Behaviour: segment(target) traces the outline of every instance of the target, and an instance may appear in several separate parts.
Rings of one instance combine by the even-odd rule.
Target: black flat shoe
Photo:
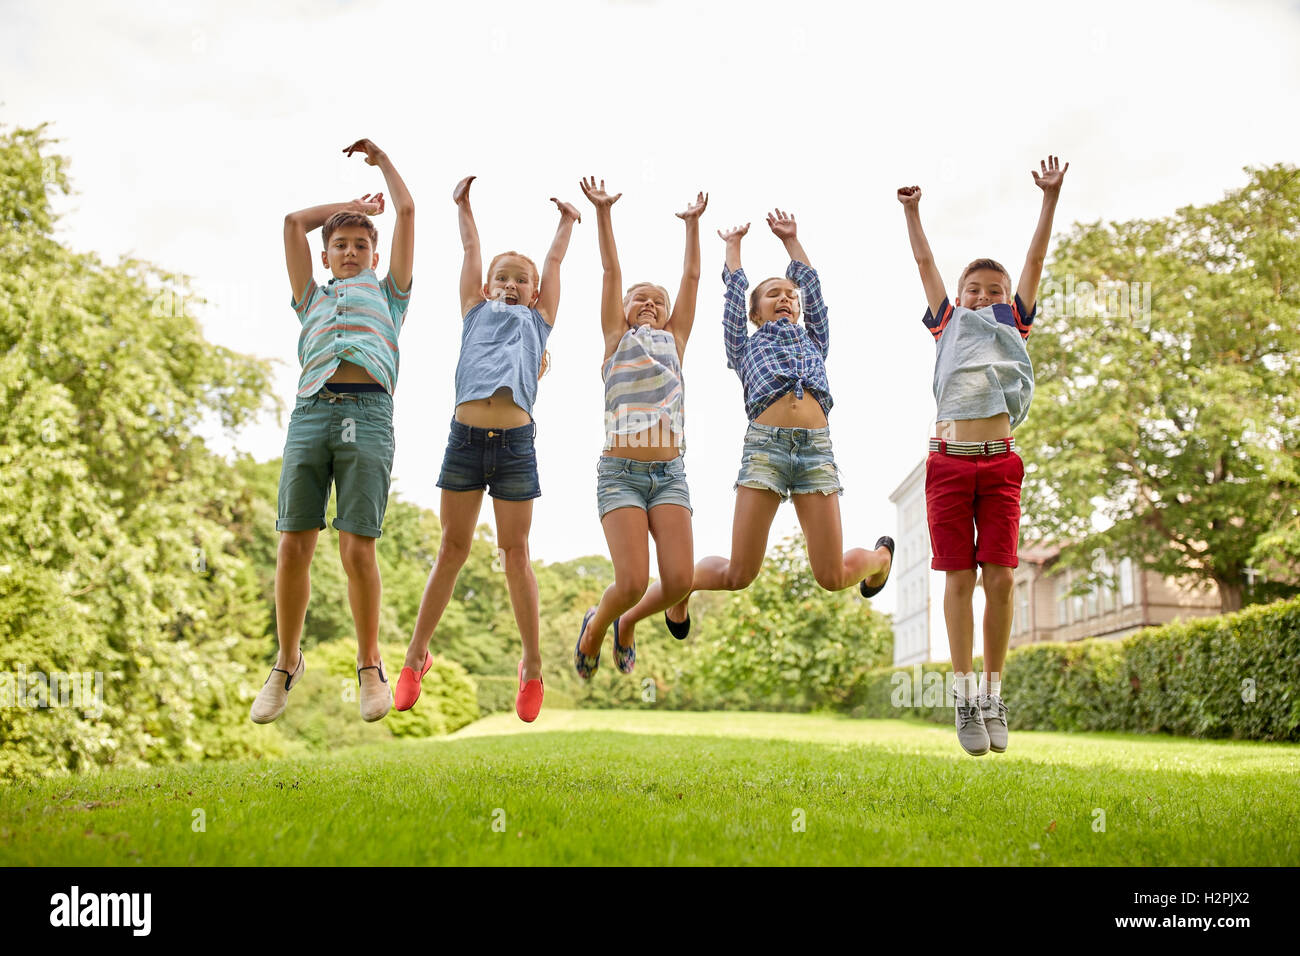
[[[884,582],[877,586],[873,587],[866,586],[865,579],[859,583],[859,590],[862,597],[868,599],[880,593],[888,581],[889,575],[892,571],[892,563],[895,550],[895,543],[891,536],[881,536],[873,547],[878,550],[883,544],[889,551],[891,559],[889,571]]]
[[[691,623],[689,612],[685,622],[674,622],[668,616],[665,610],[664,615],[665,622],[669,631],[673,637],[679,640],[683,640],[689,635]]]

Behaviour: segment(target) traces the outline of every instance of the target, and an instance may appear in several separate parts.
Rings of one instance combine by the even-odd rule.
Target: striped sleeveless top
[[[675,339],[670,331],[642,325],[628,330],[621,339],[613,355],[603,365],[605,387],[605,449],[612,448],[614,436],[631,436],[655,427],[662,421],[667,421],[676,437],[678,447],[684,451],[683,383]]]

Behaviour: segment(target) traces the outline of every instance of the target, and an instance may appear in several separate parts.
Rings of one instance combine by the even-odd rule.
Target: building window
[[[1119,566],[1119,580],[1120,602],[1122,606],[1127,607],[1133,605],[1135,600],[1134,575],[1133,561],[1129,558],[1123,558]]]
[[[1089,590],[1086,596],[1086,613],[1088,618],[1094,618],[1098,615],[1099,603],[1098,586],[1094,581],[1090,586]]]
[[[1016,632],[1020,634],[1026,633],[1029,629],[1029,582],[1021,582],[1017,587],[1018,598],[1017,603],[1016,617],[1017,623]]]
[[[1063,626],[1071,623],[1070,619],[1069,583],[1068,575],[1062,575],[1056,582],[1058,609],[1058,626]]]

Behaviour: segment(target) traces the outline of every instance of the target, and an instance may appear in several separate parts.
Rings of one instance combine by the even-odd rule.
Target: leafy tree
[[[1300,391],[1295,384],[1300,353],[1300,171],[1291,165],[1247,169],[1249,181],[1214,204],[1184,207],[1168,218],[1078,225],[1058,243],[1039,300],[1045,311],[1030,342],[1038,386],[1033,409],[1020,433],[1026,461],[1025,499],[1026,537],[1068,542],[1062,558],[1066,566],[1089,568],[1097,551],[1131,557],[1156,572],[1217,584],[1225,612],[1242,606],[1245,568],[1262,533],[1293,515],[1300,478]]]

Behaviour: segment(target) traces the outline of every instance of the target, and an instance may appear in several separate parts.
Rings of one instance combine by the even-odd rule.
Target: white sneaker
[[[360,709],[363,719],[368,722],[380,720],[389,712],[392,704],[392,696],[391,689],[381,664],[364,667],[358,667],[357,672],[360,688]]]
[[[305,659],[300,651],[299,663],[292,673],[279,668],[273,668],[267,680],[251,706],[250,717],[253,722],[260,724],[270,723],[282,715],[287,705],[288,691],[299,682],[305,673]],[[275,676],[278,674],[285,675],[283,680]]]

